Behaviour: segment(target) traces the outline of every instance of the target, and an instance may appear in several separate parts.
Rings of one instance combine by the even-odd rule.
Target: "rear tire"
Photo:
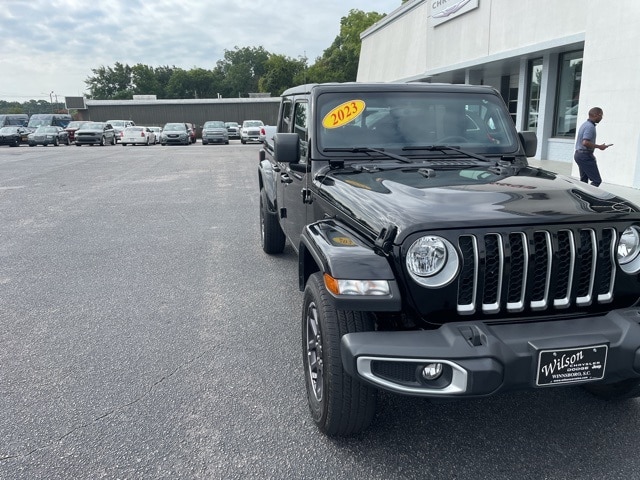
[[[633,378],[610,384],[598,384],[600,383],[587,384],[583,386],[584,389],[593,395],[601,399],[610,401],[623,400],[640,397],[640,379]]]
[[[372,316],[366,312],[336,310],[325,286],[321,271],[310,276],[305,289],[302,314],[302,349],[307,397],[311,415],[318,428],[328,436],[347,436],[359,434],[369,426],[374,418],[377,401],[377,390],[348,375],[343,368],[340,350],[341,337],[348,333],[370,331],[374,330],[374,322]]]
[[[273,212],[269,210],[267,196],[263,187],[260,192],[260,212],[261,244],[264,252],[268,254],[280,254],[284,249],[286,240],[285,235],[279,223],[277,212]]]

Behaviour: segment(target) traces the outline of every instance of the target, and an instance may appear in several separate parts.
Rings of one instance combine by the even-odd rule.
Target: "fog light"
[[[435,380],[440,377],[443,371],[443,365],[440,363],[430,363],[425,366],[422,371],[423,378],[430,381]]]

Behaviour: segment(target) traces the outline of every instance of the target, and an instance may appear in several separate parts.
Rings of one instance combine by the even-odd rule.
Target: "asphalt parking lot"
[[[640,433],[640,401],[605,404],[576,387],[510,394],[486,399],[434,404],[418,399],[382,394],[375,424],[358,438],[330,439],[319,434],[308,416],[301,365],[300,306],[302,295],[297,288],[297,259],[289,246],[281,256],[264,255],[259,244],[257,170],[258,145],[231,145],[66,147],[0,147],[0,411],[0,479],[76,478],[335,479],[535,479],[638,478],[640,463],[636,454]]]

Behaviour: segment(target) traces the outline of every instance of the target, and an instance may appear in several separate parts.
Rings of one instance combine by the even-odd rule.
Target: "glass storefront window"
[[[540,105],[540,98],[542,74],[542,59],[534,59],[529,62],[528,99],[526,117],[526,126],[525,130],[529,130],[533,131],[537,130],[539,109]]]
[[[583,51],[576,51],[574,52],[567,52],[560,57],[560,63],[558,89],[558,94],[556,102],[556,109],[554,119],[554,137],[574,137],[576,129],[583,61]]]

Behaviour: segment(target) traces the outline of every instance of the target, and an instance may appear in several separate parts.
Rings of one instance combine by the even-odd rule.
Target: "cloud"
[[[400,6],[401,0],[378,0],[372,9],[369,0],[353,0],[347,5],[337,0],[329,0],[322,2],[303,0],[235,0],[231,2],[219,0],[159,0],[151,1],[129,0],[110,0],[106,2],[88,2],[81,0],[3,0],[0,12],[0,37],[3,43],[3,54],[0,58],[0,100],[47,99],[52,89],[59,97],[80,95],[86,88],[85,79],[99,66],[111,66],[117,62],[132,65],[140,63],[155,67],[167,65],[189,69],[195,67],[210,69],[224,56],[224,51],[242,47],[262,47],[269,52],[296,58],[306,55],[311,63],[328,48],[339,31],[341,17],[348,15],[350,9],[388,13]]]

